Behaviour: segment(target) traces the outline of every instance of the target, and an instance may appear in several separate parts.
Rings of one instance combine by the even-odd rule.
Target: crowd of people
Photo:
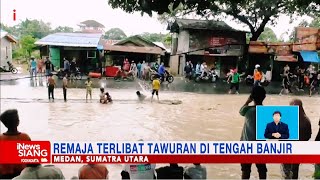
[[[162,77],[160,78],[164,78],[167,72],[163,62],[159,65],[158,62],[147,63],[146,61],[138,62],[138,64],[135,63],[135,61],[132,61],[131,64],[127,58],[125,58],[122,65],[122,70],[126,72],[127,73],[132,73],[134,77],[136,77],[143,80],[149,80],[152,73],[156,73]]]
[[[309,97],[316,93],[319,94],[320,90],[319,88],[320,78],[320,70],[316,71],[314,66],[312,64],[306,69],[298,66],[293,70],[291,70],[288,64],[283,68],[283,71],[281,75],[282,79],[282,88],[279,94],[280,96],[284,93],[292,93],[292,86],[298,91],[304,91],[305,87],[309,89]],[[251,80],[254,86],[259,84],[265,86],[269,85],[272,79],[272,68],[268,66],[266,73],[263,72],[259,64],[255,65],[253,74],[251,76],[250,74],[245,78],[246,84],[250,84]],[[206,62],[200,63],[199,61],[195,67],[191,61],[186,63],[184,70],[186,77],[186,79],[190,80],[194,77],[200,76],[201,77],[206,76],[211,73],[212,74],[215,70],[215,66],[208,68]],[[232,93],[232,90],[235,89],[235,93],[239,95],[239,86],[243,76],[246,75],[245,73],[239,74],[237,68],[231,68],[229,72],[227,73],[226,77],[227,81],[230,85],[229,93]]]
[[[47,76],[49,76],[54,70],[55,72],[55,68],[49,57],[46,57],[45,60],[41,59],[36,60],[35,57],[32,56],[29,62],[28,63],[28,69],[30,73],[31,77],[36,77],[39,75],[41,76],[45,74]],[[74,58],[71,60],[64,58],[63,61],[63,71],[64,73],[69,75],[69,76],[74,72],[76,71],[77,66],[76,62],[76,58]]]
[[[295,87],[297,91],[304,91],[305,87],[309,88],[309,96],[311,97],[313,93],[317,93],[319,94],[320,71],[320,70],[316,71],[314,66],[310,65],[307,69],[298,66],[293,70],[290,69],[289,65],[286,65],[283,70],[283,74],[282,75],[283,79],[282,84],[283,88],[280,93],[280,95],[285,91],[289,92],[287,93],[292,93],[292,87]]]

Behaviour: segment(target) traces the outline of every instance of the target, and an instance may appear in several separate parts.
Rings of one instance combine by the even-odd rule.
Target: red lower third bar
[[[320,163],[320,155],[52,155],[52,163],[117,163],[121,164],[128,163],[294,163]]]

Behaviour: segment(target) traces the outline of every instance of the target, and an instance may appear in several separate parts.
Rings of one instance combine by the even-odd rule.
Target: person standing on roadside
[[[37,75],[37,62],[36,62],[34,57],[31,57],[31,69],[30,67],[31,71],[30,70],[31,74],[31,78],[38,76]]]
[[[47,77],[51,74],[52,64],[49,58],[50,57],[46,57],[45,66],[45,72]]]
[[[54,101],[54,89],[56,85],[55,80],[53,78],[52,74],[49,74],[48,83],[48,92],[49,102],[52,96],[52,100]]]
[[[70,64],[69,59],[68,61],[65,57],[64,59],[64,72],[69,75],[70,71]]]
[[[137,76],[140,80],[142,76],[142,70],[141,72],[142,66],[141,62],[140,61],[137,65]]]
[[[135,78],[137,75],[137,66],[135,62],[133,60],[130,67],[130,70],[129,72],[131,72]]]
[[[243,141],[256,141],[256,106],[261,105],[263,105],[263,102],[266,97],[266,93],[265,89],[261,86],[258,86],[258,85],[253,87],[250,95],[248,99],[241,109],[240,110],[240,115],[245,117],[244,128],[243,126],[242,134],[240,140]],[[242,177],[240,178],[245,179],[250,179],[251,172],[251,168],[252,164],[241,164]],[[267,177],[267,169],[266,164],[256,164],[256,166],[258,170],[259,175],[259,179],[266,179]],[[254,106],[249,106],[250,102],[254,102]]]
[[[188,80],[186,81],[190,81],[192,77],[192,64],[189,63],[191,62],[187,62],[185,68],[184,67],[185,74],[185,78]]]
[[[68,76],[67,73],[63,79],[63,93],[65,103],[67,100],[67,92],[68,82],[67,76],[68,78]]]
[[[37,64],[38,66],[38,75],[39,73],[41,78],[43,74],[43,72],[44,60],[43,59],[39,59]]]
[[[299,99],[295,99],[290,102],[291,107],[292,106],[299,106],[299,141],[306,141],[310,140],[312,133],[311,124],[310,120],[306,114],[304,110],[302,101]],[[284,179],[298,179],[299,169],[300,164],[281,164],[281,169],[282,175]]]

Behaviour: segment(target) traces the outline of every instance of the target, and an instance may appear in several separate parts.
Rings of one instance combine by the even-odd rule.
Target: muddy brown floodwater
[[[162,100],[181,100],[183,104],[175,105],[152,103],[148,101],[139,104],[135,95],[135,90],[124,90],[110,89],[108,90],[116,101],[112,104],[104,105],[98,104],[98,97],[99,93],[98,89],[94,89],[93,94],[94,100],[90,103],[85,103],[85,89],[68,89],[68,96],[70,100],[66,104],[62,100],[62,89],[55,89],[56,102],[52,103],[48,103],[47,96],[47,89],[42,87],[32,88],[18,88],[14,86],[1,86],[1,112],[10,108],[17,108],[19,111],[21,122],[19,129],[30,134],[33,140],[51,140],[90,141],[138,140],[140,139],[158,141],[159,140],[174,140],[179,141],[183,140],[204,141],[226,141],[239,140],[244,120],[238,113],[240,108],[246,100],[248,95],[210,95],[191,93],[166,92],[159,95]],[[209,179],[240,179],[240,168],[239,164],[206,164]],[[307,115],[311,118],[313,131],[312,140],[315,138],[318,128],[318,122],[320,115],[320,100],[319,96],[310,98],[311,97],[300,97],[303,101]],[[287,105],[293,97],[285,96],[269,95],[265,101],[265,105]],[[56,165],[62,169],[66,178],[77,175],[78,169],[81,165]],[[268,174],[269,178],[280,179],[280,166],[277,164],[268,164]],[[312,178],[313,168],[312,164],[303,164],[300,169],[300,178]],[[120,179],[121,165],[108,165],[110,179]],[[256,168],[253,166],[252,175],[257,178]],[[1,133],[6,130],[1,123]],[[188,164],[182,164],[183,167]]]

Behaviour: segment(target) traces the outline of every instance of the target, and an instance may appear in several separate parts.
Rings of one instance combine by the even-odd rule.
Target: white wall
[[[178,41],[177,54],[179,54],[184,53],[189,51],[189,32],[185,30],[183,30],[179,32],[178,37]],[[184,66],[186,63],[185,55],[180,55],[181,56],[180,59],[180,70],[179,69],[178,71],[179,65],[179,55],[177,55],[175,56],[171,56],[170,59],[170,68],[172,73],[175,74],[176,74],[180,71],[180,75],[183,75],[184,71]]]
[[[178,53],[188,52],[189,50],[189,32],[185,30],[182,31],[181,30],[178,36],[178,47],[177,49]]]
[[[7,68],[7,61],[13,62],[12,61],[12,45],[10,41],[5,37],[1,38],[1,55],[0,66],[3,67],[1,66],[6,66]]]

